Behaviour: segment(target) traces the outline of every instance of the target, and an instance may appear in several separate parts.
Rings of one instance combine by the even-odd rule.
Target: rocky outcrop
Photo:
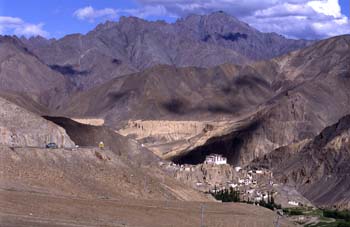
[[[60,147],[74,147],[75,145],[66,133],[66,131],[62,128],[53,123],[46,120],[0,97],[0,144],[12,147],[45,147],[47,143],[54,142]]]
[[[348,115],[341,119],[335,124],[326,128],[318,135],[310,141],[305,141],[301,143],[280,148],[272,152],[272,153],[254,161],[254,165],[269,167],[275,172],[274,176],[278,178],[281,182],[295,186],[304,196],[317,205],[327,207],[350,208],[350,169],[348,164],[350,160],[350,116]]]
[[[202,145],[208,139],[214,135],[219,134],[229,127],[230,122],[198,121],[146,121],[138,120],[134,121],[130,120],[125,126],[117,132],[121,134],[137,140],[141,143],[160,157],[164,159],[174,159],[174,157],[180,156],[187,152],[192,147],[196,147]]]

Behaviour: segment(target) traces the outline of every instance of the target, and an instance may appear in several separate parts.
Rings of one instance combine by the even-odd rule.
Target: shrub
[[[103,158],[102,154],[96,151],[95,150],[95,155],[98,159],[103,160]]]
[[[341,222],[339,223],[338,223],[337,227],[350,227],[350,222]]]
[[[223,202],[239,202],[240,200],[240,192],[235,190],[232,188],[229,189],[231,190],[226,189],[214,192],[211,194],[213,195],[215,199],[220,200]]]
[[[302,211],[297,209],[292,209],[294,210],[290,210],[289,213],[291,216],[298,215],[303,215],[303,212]]]
[[[324,210],[323,212],[323,216],[325,217],[337,219],[341,219],[347,221],[345,222],[350,222],[350,212],[347,210],[342,211],[334,210]]]

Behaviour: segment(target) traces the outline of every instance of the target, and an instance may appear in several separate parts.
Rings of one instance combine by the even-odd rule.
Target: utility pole
[[[278,214],[274,222],[274,226],[276,227],[279,227],[279,220],[280,216]]]
[[[144,181],[145,179],[144,187],[144,191],[147,192],[148,192],[148,185],[147,176],[145,176]]]
[[[201,227],[204,227],[204,205],[201,205]]]

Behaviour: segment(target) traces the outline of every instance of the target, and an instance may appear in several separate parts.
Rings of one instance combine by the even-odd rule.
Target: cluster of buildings
[[[207,156],[203,164],[199,165],[180,165],[173,163],[162,163],[163,168],[172,173],[174,177],[204,192],[212,192],[232,188],[239,191],[242,200],[256,201],[267,200],[268,192],[271,192],[274,184],[272,180],[272,172],[268,170],[251,170],[239,167],[240,166],[234,167],[227,164],[227,159],[221,155],[217,154],[213,154],[208,156]]]
[[[234,167],[228,164],[226,158],[221,155],[213,154],[206,157],[205,161],[201,164],[197,165],[191,165],[185,164],[181,165],[170,162],[159,162],[160,166],[175,178],[203,192],[214,192],[232,188],[237,191],[239,191],[241,201],[259,202],[263,200],[268,201],[269,196],[273,195],[275,198],[275,191],[280,195],[280,188],[283,185],[276,184],[273,180],[273,172],[267,169],[249,169],[238,166]],[[294,206],[300,206],[300,203],[295,201],[288,197],[287,204],[285,205]]]
[[[174,170],[190,172],[194,171],[194,166],[192,165],[188,165],[184,164],[182,165],[176,164],[172,162],[159,162],[159,165],[164,168],[170,170],[170,169]],[[227,158],[223,157],[222,155],[215,154],[207,156],[204,162],[204,164],[211,165],[226,165],[227,163]]]
[[[247,170],[240,167],[235,167],[236,177],[230,181],[225,184],[218,186],[215,185],[211,192],[215,192],[213,190],[218,190],[228,189],[232,188],[240,192],[241,200],[255,202],[259,202],[263,200],[267,201],[269,195],[273,190],[274,183],[272,179],[272,172],[268,170]]]
[[[215,192],[212,190],[219,190],[228,189],[232,188],[240,192],[241,199],[246,201],[259,202],[263,200],[267,201],[269,195],[273,190],[274,183],[272,179],[273,179],[273,175],[271,171],[266,169],[244,169],[238,166],[237,165],[234,169],[235,174],[232,175],[232,179],[229,179],[225,184],[225,182],[218,185],[210,185],[210,192]],[[222,165],[227,164],[227,159],[219,155],[213,155],[207,156],[205,163],[206,164]]]

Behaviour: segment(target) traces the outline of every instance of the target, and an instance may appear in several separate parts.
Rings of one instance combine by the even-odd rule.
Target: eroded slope
[[[341,119],[335,124],[326,128],[318,135],[310,141],[304,141],[298,144],[288,146],[277,149],[270,154],[260,159],[254,161],[255,165],[267,167],[271,168],[275,173],[275,175],[281,182],[295,186],[306,197],[316,204],[320,206],[330,207],[335,206],[341,208],[350,208],[350,199],[350,170],[349,166],[350,156],[350,116],[348,115]]]

